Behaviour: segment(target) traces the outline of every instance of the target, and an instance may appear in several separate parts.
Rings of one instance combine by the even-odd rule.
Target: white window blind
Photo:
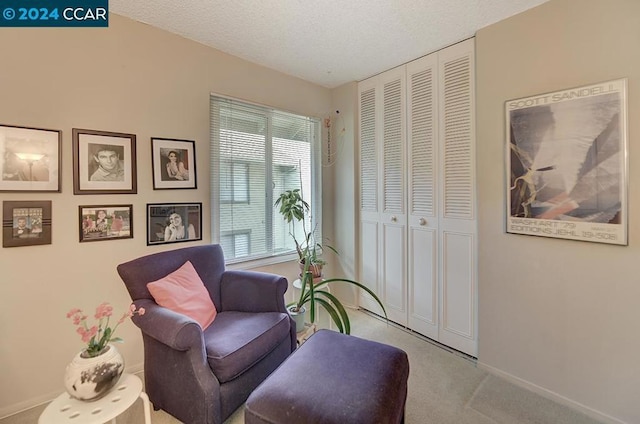
[[[320,224],[321,197],[319,187],[319,154],[320,126],[319,120],[216,96],[211,96],[211,138],[212,240],[220,242],[227,262],[236,262],[293,253],[296,249],[289,232],[302,229],[289,227],[273,204],[281,192],[301,187],[304,199],[311,205],[314,222]]]

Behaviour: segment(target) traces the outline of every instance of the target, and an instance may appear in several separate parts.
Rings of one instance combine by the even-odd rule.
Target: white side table
[[[137,376],[130,374],[123,374],[120,380],[112,390],[102,398],[95,401],[82,401],[74,399],[66,392],[60,395],[48,405],[39,418],[38,424],[64,424],[68,423],[87,424],[102,424],[111,420],[112,424],[116,424],[116,417],[126,411],[138,398],[142,399],[144,407],[145,424],[151,424],[150,413],[150,405],[148,397],[142,390],[142,381]]]
[[[294,288],[302,290],[302,282],[300,278],[299,278],[295,280],[294,280],[293,284]],[[330,292],[330,287],[328,284],[323,288]],[[324,278],[321,280],[324,281]]]

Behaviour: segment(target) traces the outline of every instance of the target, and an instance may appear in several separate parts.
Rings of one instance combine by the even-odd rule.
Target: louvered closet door
[[[378,78],[372,78],[359,84],[359,114],[360,132],[359,159],[360,181],[360,248],[359,277],[360,281],[377,294],[381,293],[379,281],[380,270],[379,265],[379,218],[380,220],[378,193],[379,151],[377,143],[378,137],[378,114],[379,108],[377,102],[378,97],[376,86]],[[381,310],[369,296],[361,291],[359,301],[361,306],[365,308],[380,314]]]
[[[477,357],[477,324],[476,320],[477,294],[477,237],[475,185],[474,71],[474,40],[470,39],[439,52],[439,105],[440,125],[439,129],[441,150],[440,155],[440,167],[441,190],[439,206],[440,212],[440,321],[439,342]]]
[[[438,227],[437,204],[437,157],[438,153],[437,102],[438,91],[437,80],[437,54],[432,54],[407,64],[407,94],[408,186],[408,229],[409,233],[408,262],[408,300],[409,306],[408,327],[433,339],[438,340]]]
[[[405,67],[401,66],[381,74],[381,112],[380,133],[382,137],[381,180],[382,184],[380,193],[381,207],[381,231],[380,235],[382,259],[381,279],[383,298],[388,317],[392,320],[403,325],[407,325],[407,314],[406,253],[407,245],[406,232],[406,200],[405,195],[406,179],[405,138],[406,118]]]

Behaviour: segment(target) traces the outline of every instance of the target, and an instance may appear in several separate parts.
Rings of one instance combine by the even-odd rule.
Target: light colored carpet
[[[352,318],[352,335],[393,345],[405,350],[409,356],[410,370],[406,411],[406,424],[593,424],[598,422],[578,412],[514,385],[477,368],[473,360],[461,354],[444,349],[402,329],[359,311],[349,311]],[[46,404],[0,420],[0,424],[35,424]],[[142,401],[137,401],[135,405],[117,419],[118,424],[138,424],[143,422]],[[162,411],[152,411],[152,424],[180,424],[180,422]],[[242,406],[224,424],[244,424],[244,412]]]
[[[553,423],[597,424],[597,421],[578,412],[540,396],[535,396],[529,391],[493,375],[488,375],[481,384],[471,402],[470,407],[491,418],[497,423],[521,423],[526,424]]]

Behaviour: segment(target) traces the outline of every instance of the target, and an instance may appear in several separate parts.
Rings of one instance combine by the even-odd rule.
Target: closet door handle
[[[397,218],[396,216],[392,216],[391,219],[392,222],[397,222]]]
[[[427,225],[426,224],[427,222],[425,218],[420,218],[419,221],[418,221],[421,226]]]

